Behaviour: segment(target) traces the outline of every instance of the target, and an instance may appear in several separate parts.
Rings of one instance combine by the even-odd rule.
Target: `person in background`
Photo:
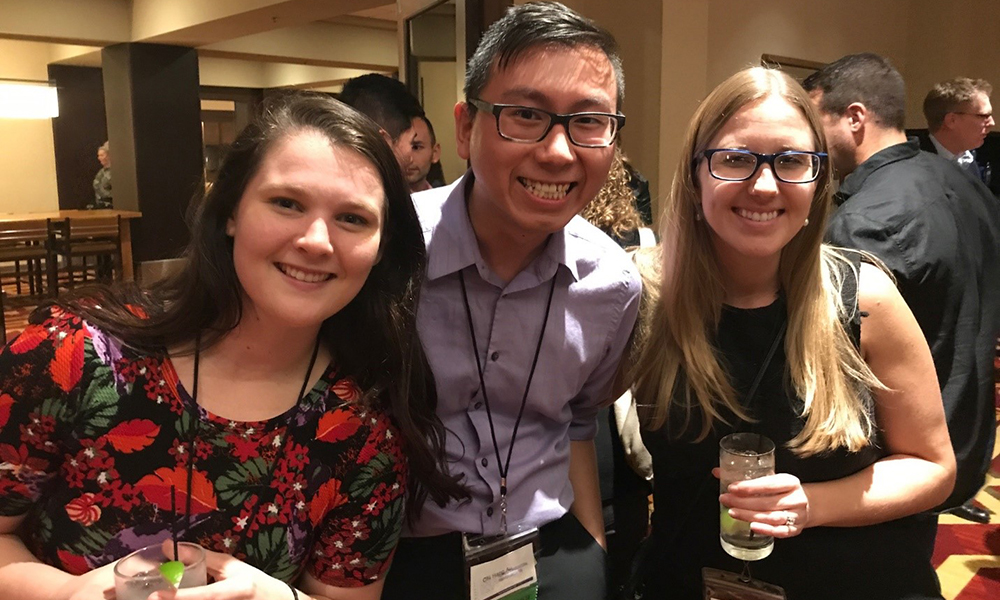
[[[622,248],[577,215],[604,186],[624,116],[618,112],[624,97],[624,80],[616,43],[608,32],[559,3],[541,2],[512,6],[484,35],[466,71],[465,100],[455,106],[457,152],[472,165],[469,171],[452,185],[413,195],[425,234],[429,258],[418,314],[418,329],[437,383],[438,413],[449,432],[446,447],[450,473],[462,476],[472,495],[471,502],[440,507],[428,503],[402,539],[382,596],[388,600],[463,598],[471,591],[465,576],[473,558],[463,551],[463,540],[538,528],[539,553],[514,565],[535,565],[539,600],[585,600],[605,597],[605,550],[594,444],[598,408],[612,400],[611,383],[634,323],[640,290],[638,274]]]
[[[411,119],[411,128],[403,133],[401,143],[410,145],[407,164],[404,165],[404,174],[407,180],[411,192],[425,191],[441,185],[434,185],[428,179],[432,166],[439,163],[441,150],[432,125],[424,114]]]
[[[93,186],[95,197],[93,202],[86,205],[86,209],[95,209],[112,208],[112,188],[111,159],[109,143],[107,141],[97,149],[97,158],[101,166],[93,181]]]
[[[652,475],[647,452],[642,448],[630,392],[625,392],[612,406],[602,408],[598,414],[598,429],[595,438],[595,445],[608,555],[608,582],[609,597],[613,598],[627,581],[635,553],[648,531],[648,497],[651,492],[650,480]],[[633,179],[622,150],[617,147],[607,180],[597,195],[581,212],[582,217],[600,229],[631,254],[634,246],[655,244],[654,236],[638,210],[635,189],[629,184]]]
[[[879,257],[890,270],[932,350],[949,430],[958,466],[954,490],[938,508],[976,522],[987,522],[990,514],[970,502],[982,486],[992,457],[996,427],[993,372],[995,346],[1000,326],[1000,206],[981,182],[951,160],[920,151],[917,140],[907,140],[904,130],[905,88],[901,75],[886,58],[869,53],[845,56],[805,79],[805,85],[822,115],[833,161],[842,179],[838,194],[843,202],[830,220],[826,239],[837,245],[865,250]]]
[[[400,81],[380,74],[371,73],[348,80],[337,98],[377,123],[392,148],[405,175],[411,161],[412,148],[411,139],[411,130],[413,119],[423,116],[424,112],[419,102]]]
[[[716,87],[699,106],[688,129],[662,219],[662,287],[634,356],[623,362],[643,421],[643,440],[652,457],[655,476],[652,533],[639,571],[646,598],[702,599],[704,566],[741,574],[745,563],[728,555],[720,545],[720,521],[747,523],[754,534],[777,537],[771,556],[747,565],[754,579],[784,588],[788,600],[875,600],[941,598],[931,559],[937,520],[921,513],[944,500],[952,486],[955,468],[931,356],[917,323],[886,273],[857,254],[821,244],[831,204],[831,178],[822,123],[804,90],[784,72],[757,67],[738,72]],[[731,484],[719,495],[719,439],[732,432],[755,432],[774,440],[776,474]]]
[[[987,81],[981,79],[957,78],[937,84],[928,92],[923,104],[923,110],[928,126],[928,134],[919,137],[921,149],[954,161],[981,180],[996,194],[1000,193],[1000,175],[996,176],[999,181],[994,182],[993,165],[975,151],[983,145],[987,135],[995,124],[990,98],[992,87]]]
[[[325,96],[298,94],[275,99],[237,138],[194,216],[191,239],[180,272],[145,289],[108,286],[86,295],[66,296],[35,313],[28,328],[0,352],[0,589],[4,598],[93,600],[113,593],[113,564],[135,549],[168,540],[172,532],[207,549],[207,569],[216,582],[175,593],[189,600],[328,598],[344,600],[378,599],[406,512],[414,517],[425,498],[441,503],[468,495],[442,468],[443,429],[434,414],[434,393],[417,336],[415,312],[425,253],[419,224],[398,164],[376,127],[353,110]],[[172,599],[174,591],[153,593],[153,600]]]
[[[603,231],[624,248],[642,245],[653,245],[652,240],[644,244],[640,238],[645,235],[651,222],[651,209],[648,183],[630,164],[622,151],[617,147],[607,181],[595,198],[581,212],[582,217]]]

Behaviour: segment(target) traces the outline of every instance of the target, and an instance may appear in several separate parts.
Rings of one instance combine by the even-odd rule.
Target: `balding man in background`
[[[978,156],[975,150],[982,146],[988,133],[995,124],[990,98],[992,87],[987,81],[980,79],[975,80],[962,77],[936,84],[927,95],[923,104],[923,110],[928,126],[929,134],[919,136],[921,149],[954,161],[985,183],[996,194],[1000,194],[1000,174],[993,174],[993,167],[984,156]]]

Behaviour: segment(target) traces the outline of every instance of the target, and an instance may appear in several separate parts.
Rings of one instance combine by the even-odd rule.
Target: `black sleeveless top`
[[[701,568],[706,566],[740,572],[744,563],[726,555],[719,542],[719,482],[709,472],[719,464],[718,440],[735,431],[753,431],[767,436],[776,443],[776,472],[793,474],[804,483],[839,479],[864,469],[887,454],[879,436],[859,452],[836,451],[804,458],[791,453],[786,444],[803,428],[802,403],[795,395],[786,372],[784,343],[779,344],[753,399],[745,409],[756,421],[742,422],[731,414],[725,415],[732,425],[717,423],[706,439],[695,443],[701,424],[694,412],[686,431],[643,431],[642,438],[653,458],[654,492],[653,536],[643,569],[647,598],[701,599]],[[876,600],[941,598],[937,580],[930,563],[936,529],[936,518],[918,515],[866,527],[813,527],[792,538],[775,540],[775,549],[768,558],[750,563],[752,576],[784,588],[789,600]],[[777,335],[782,333],[787,309],[783,295],[769,306],[752,309],[724,307],[715,344],[738,397],[744,399]],[[844,286],[847,306],[857,306],[854,274],[848,274],[852,285]],[[860,316],[846,325],[857,344],[860,333]]]

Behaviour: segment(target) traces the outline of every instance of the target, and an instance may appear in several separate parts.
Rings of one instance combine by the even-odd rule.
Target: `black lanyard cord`
[[[506,480],[516,435],[522,418],[531,384],[538,361],[550,312],[557,277],[559,273],[554,274],[551,283],[541,328],[517,417],[513,428],[506,461],[502,463],[490,406],[488,399],[475,331],[463,273],[459,270],[459,277],[468,324],[475,357],[481,390],[487,414],[490,431],[501,481],[500,489],[501,497],[505,501],[507,489]]]
[[[193,370],[193,377],[191,394],[192,406],[191,411],[192,423],[188,439],[189,453],[187,469],[185,517],[189,533],[191,525],[191,511],[193,476],[194,465],[196,456],[196,442],[199,426],[198,404],[197,400],[200,358],[200,335],[196,337]],[[318,356],[321,340],[317,337],[303,382],[296,400],[295,407],[300,404],[307,391],[308,385]],[[270,486],[279,460],[285,455],[290,437],[289,427],[285,428],[284,439],[268,471],[267,477],[261,481],[265,488]],[[253,519],[263,497],[263,492],[257,495],[255,502],[248,513],[249,519]]]

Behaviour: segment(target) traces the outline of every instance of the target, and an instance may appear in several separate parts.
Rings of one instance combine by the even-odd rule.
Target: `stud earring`
[[[803,228],[809,225],[809,220],[810,219],[806,218],[803,224]]]
[[[700,212],[696,211],[694,216],[696,221],[701,221],[702,219],[702,217]]]

